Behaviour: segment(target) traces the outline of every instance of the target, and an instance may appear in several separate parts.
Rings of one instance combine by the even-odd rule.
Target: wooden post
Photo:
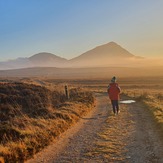
[[[69,86],[65,85],[65,90],[66,98],[69,99],[68,87]]]

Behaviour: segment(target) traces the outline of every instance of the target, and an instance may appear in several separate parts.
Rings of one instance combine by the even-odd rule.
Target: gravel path
[[[129,151],[130,153],[129,154],[132,159],[131,158],[131,162],[138,163],[163,163],[163,139],[160,135],[158,126],[156,126],[155,122],[152,116],[147,109],[148,108],[142,107],[142,105],[138,103],[135,104],[130,106],[129,108],[132,115],[132,121],[134,122],[133,127],[133,132],[130,138],[130,142],[132,142],[128,144]]]
[[[27,163],[81,163],[119,162],[144,163],[163,163],[163,145],[158,133],[155,125],[151,117],[145,108],[138,103],[128,104],[121,104],[121,111],[120,115],[113,116],[109,102],[107,94],[101,93],[96,95],[97,103],[97,107],[89,113],[86,117],[82,118],[79,122],[63,134],[53,143],[45,149],[36,155],[35,155],[33,159],[27,161]]]

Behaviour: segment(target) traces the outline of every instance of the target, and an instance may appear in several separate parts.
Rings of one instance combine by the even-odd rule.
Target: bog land
[[[106,91],[110,80],[108,76],[104,78],[70,79],[58,79],[41,77],[3,78],[1,80],[1,85],[6,86],[7,93],[19,95],[23,92],[29,99],[21,99],[21,101],[30,102],[28,105],[23,105],[15,110],[15,103],[9,100],[11,110],[4,108],[1,111],[6,119],[1,125],[1,129],[7,133],[3,135],[3,140],[0,147],[1,162],[14,158],[15,160],[24,161],[28,158],[29,160],[26,162],[114,162],[163,162],[162,158],[163,148],[163,99],[163,77],[159,76],[129,77],[118,77],[118,82],[122,90],[121,96],[121,100],[134,100],[137,102],[130,104],[120,104],[121,110],[119,116],[113,116],[111,106]],[[66,84],[71,91],[72,99],[67,101],[64,95],[64,87]],[[8,102],[5,95],[5,91],[0,93]],[[31,102],[37,101],[37,109]],[[33,108],[29,111],[27,106],[31,104]],[[17,155],[13,156],[12,151],[17,151]],[[7,117],[6,112],[14,117]],[[33,155],[34,159],[29,159]],[[58,133],[59,136],[53,137]],[[56,130],[57,126],[60,130]],[[42,102],[40,106],[39,101]],[[51,95],[55,97],[53,99]],[[14,99],[18,98],[14,96]]]

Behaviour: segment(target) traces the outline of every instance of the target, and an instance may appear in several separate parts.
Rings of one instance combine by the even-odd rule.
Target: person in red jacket
[[[119,102],[118,104],[119,100],[119,95],[121,91],[120,87],[119,87],[117,82],[116,84],[116,77],[115,76],[111,79],[111,83],[109,85],[107,90],[109,97],[110,98],[113,109],[113,111],[115,115],[119,113],[120,111],[119,106]]]

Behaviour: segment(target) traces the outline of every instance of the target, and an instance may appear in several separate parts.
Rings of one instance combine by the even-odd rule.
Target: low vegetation
[[[94,99],[91,92],[106,92],[110,79],[98,80],[60,80],[48,79],[44,81],[30,78],[19,80],[23,83],[17,83],[10,80],[1,81],[0,86],[0,158],[0,162],[22,162],[32,156],[50,143],[59,135],[67,129],[73,124],[78,121],[81,116],[82,116],[92,108],[94,104]],[[129,97],[138,101],[148,108],[156,122],[161,133],[163,133],[163,78],[148,78],[122,78],[117,80],[122,89],[122,92]],[[69,83],[69,99],[66,98],[64,88],[65,83]],[[104,149],[106,144],[104,143],[102,147],[100,142],[100,151]],[[102,131],[98,137],[103,138],[104,134]],[[108,129],[107,134],[110,132]],[[82,89],[78,88],[82,86]]]
[[[137,89],[133,90],[128,90],[124,92],[127,96],[131,97],[137,101],[139,101],[143,103],[150,112],[155,120],[157,125],[158,125],[158,130],[159,128],[160,133],[163,133],[163,95],[162,91],[158,90],[154,90],[146,89],[144,90]]]
[[[73,124],[79,120],[79,118],[88,112],[94,105],[94,99],[93,94],[85,90],[77,88],[69,88],[69,100],[65,95],[64,90],[55,89],[55,86],[53,89],[48,87],[31,84],[24,83],[6,82],[3,83],[0,83],[0,146],[0,162],[22,162],[32,156],[43,148],[48,145],[59,135],[67,129]]]

